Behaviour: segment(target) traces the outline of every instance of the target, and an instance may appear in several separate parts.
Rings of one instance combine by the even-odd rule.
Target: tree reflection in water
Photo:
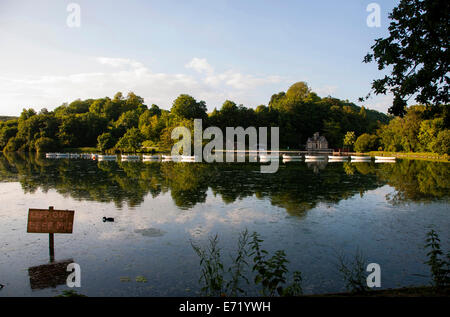
[[[119,209],[125,203],[131,207],[140,205],[148,194],[154,197],[168,192],[177,206],[182,209],[188,209],[206,200],[208,190],[221,197],[222,201],[227,204],[249,196],[270,200],[273,205],[283,208],[291,215],[301,216],[319,203],[333,204],[359,193],[363,195],[366,191],[388,184],[396,189],[395,193],[386,198],[393,203],[398,204],[411,201],[418,202],[426,202],[438,199],[448,199],[450,186],[448,167],[447,163],[408,160],[401,160],[394,164],[356,163],[336,163],[320,166],[304,162],[281,164],[278,172],[273,174],[261,174],[259,164],[249,163],[219,163],[215,164],[159,162],[146,163],[138,162],[97,162],[82,160],[50,160],[30,154],[9,154],[0,156],[0,181],[6,182],[19,181],[25,193],[31,193],[39,189],[45,192],[52,189],[63,195],[68,195],[76,199],[103,202],[114,202]]]

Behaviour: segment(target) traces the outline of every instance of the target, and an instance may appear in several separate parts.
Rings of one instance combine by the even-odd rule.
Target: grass
[[[376,151],[370,151],[372,152],[364,153],[373,156],[394,156],[398,158],[417,159],[421,160],[434,161],[445,162],[449,162],[449,155],[446,154],[442,155],[436,153],[426,152],[396,152]]]
[[[79,147],[77,148],[65,148],[61,149],[61,152],[68,153],[72,152],[73,153],[87,153],[98,152],[98,149],[95,147]]]

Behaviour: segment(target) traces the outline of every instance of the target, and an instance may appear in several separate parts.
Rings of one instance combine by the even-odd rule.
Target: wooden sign
[[[73,210],[54,210],[52,206],[48,209],[29,209],[28,217],[27,232],[30,233],[62,233],[71,234],[73,230],[74,212]]]

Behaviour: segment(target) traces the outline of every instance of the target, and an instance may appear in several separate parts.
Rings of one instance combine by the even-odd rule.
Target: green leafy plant
[[[431,249],[427,254],[429,260],[424,263],[429,264],[433,280],[433,283],[436,288],[442,288],[450,286],[450,251],[446,256],[446,260],[444,257],[442,249],[441,251],[440,240],[438,235],[433,229],[427,233],[427,236],[425,248]]]
[[[64,290],[60,295],[54,296],[57,297],[87,297],[86,295],[80,294],[78,293],[74,290]]]
[[[241,282],[242,280],[248,284],[249,284],[249,281],[245,275],[245,270],[248,265],[247,259],[249,252],[249,244],[248,246],[249,238],[249,234],[247,228],[239,235],[238,244],[237,254],[233,259],[232,266],[228,270],[229,274],[231,275],[231,279],[226,285],[229,292],[231,296],[236,296],[239,294],[245,294],[245,291],[241,287]]]
[[[231,257],[232,263],[228,269],[225,269],[221,259],[221,250],[218,246],[218,235],[210,237],[208,247],[203,248],[192,243],[192,247],[200,259],[201,272],[200,282],[202,286],[201,290],[204,295],[211,296],[237,296],[246,294],[242,284],[250,285],[248,276],[249,259],[253,260],[252,271],[255,275],[254,280],[254,286],[261,285],[260,293],[264,296],[297,296],[302,294],[302,289],[301,285],[302,279],[301,272],[297,271],[293,273],[293,280],[291,284],[287,284],[287,277],[288,272],[287,265],[288,261],[285,252],[281,250],[276,251],[274,255],[269,257],[268,252],[261,247],[262,240],[257,233],[253,233],[251,237],[246,229],[239,236],[236,255]]]
[[[192,243],[191,244],[194,250],[200,258],[200,265],[202,268],[202,273],[200,279],[200,283],[204,285],[201,289],[204,295],[211,296],[221,296],[224,292],[224,267],[221,261],[221,251],[218,245],[218,235],[209,238],[209,244],[207,248],[202,248]]]
[[[250,243],[253,252],[251,254],[254,262],[253,271],[257,273],[254,280],[255,284],[261,284],[262,286],[261,294],[264,296],[273,296],[277,295],[284,296],[294,296],[302,294],[301,282],[302,280],[301,273],[298,271],[294,272],[294,280],[293,284],[286,287],[282,286],[287,282],[286,276],[288,272],[287,265],[288,261],[285,252],[281,250],[276,251],[274,255],[266,260],[268,253],[266,250],[261,249],[261,244],[263,241],[256,232],[252,234],[252,239]]]

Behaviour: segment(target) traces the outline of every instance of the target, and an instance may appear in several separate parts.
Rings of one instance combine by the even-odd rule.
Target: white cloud
[[[246,74],[233,70],[228,70],[217,74],[206,59],[194,58],[184,67],[195,70],[198,74],[178,73],[173,74],[153,72],[141,62],[125,58],[97,57],[91,72],[76,73],[67,75],[49,75],[13,78],[9,76],[0,78],[0,100],[9,105],[14,105],[18,113],[24,107],[33,107],[37,110],[43,107],[52,108],[76,99],[97,98],[108,96],[112,96],[118,91],[124,92],[133,91],[144,98],[147,104],[155,103],[165,108],[170,108],[172,101],[180,94],[185,93],[190,94],[197,99],[206,101],[211,111],[214,106],[220,106],[227,98],[251,107],[268,101],[272,92],[280,88],[268,87],[263,86],[278,84],[287,85],[284,79],[278,76],[259,76],[251,74]],[[265,92],[260,92],[263,87]]]
[[[111,66],[115,67],[119,67],[130,66],[134,68],[142,68],[144,67],[142,63],[130,59],[122,58],[115,58],[103,57],[99,57],[98,56],[97,61],[102,64]]]
[[[332,86],[328,85],[326,86],[320,87],[316,89],[313,89],[318,95],[324,97],[329,96],[335,94],[338,88],[337,86]]]
[[[205,73],[209,74],[214,72],[214,68],[208,63],[206,59],[197,58],[193,58],[189,63],[185,65],[186,68],[195,70],[196,71],[199,73]]]
[[[393,100],[393,96],[389,94],[385,95],[378,95],[373,96],[366,101],[362,103],[357,103],[360,105],[364,105],[366,108],[379,111],[382,112],[387,113],[388,109],[392,104]]]

